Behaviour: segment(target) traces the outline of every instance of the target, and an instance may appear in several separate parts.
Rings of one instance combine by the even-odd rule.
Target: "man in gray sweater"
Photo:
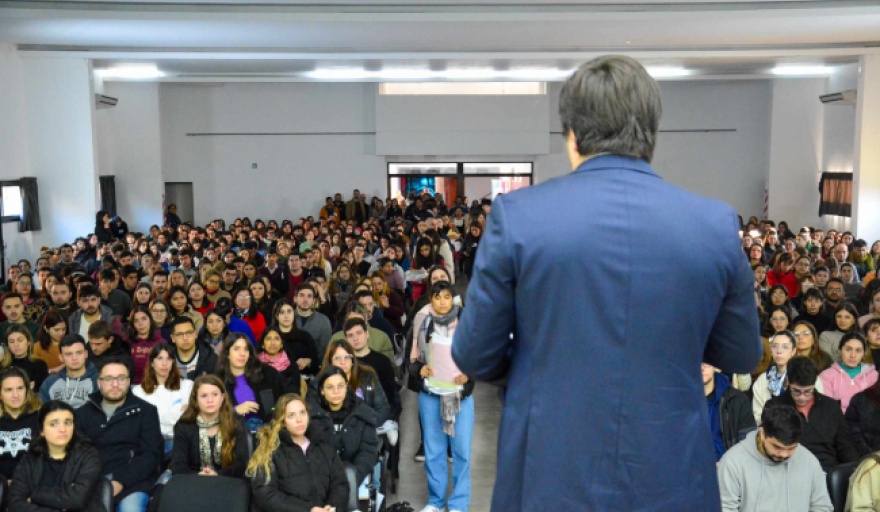
[[[747,435],[746,439],[727,451],[719,463],[718,474],[722,507],[722,511],[832,512],[833,508],[827,491],[825,475],[816,457],[805,448],[799,447],[798,441],[802,433],[802,426],[796,410],[791,405],[771,405],[764,408],[761,418],[761,427]]]

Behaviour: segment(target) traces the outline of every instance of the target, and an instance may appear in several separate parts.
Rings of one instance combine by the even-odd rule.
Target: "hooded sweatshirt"
[[[760,453],[757,447],[757,431],[753,431],[742,441],[725,453],[720,462],[718,476],[723,512],[741,511],[758,512],[832,512],[833,508],[828,494],[825,475],[816,457],[802,446],[798,446],[791,457],[783,463],[775,463]]]
[[[67,403],[76,409],[83,405],[88,399],[89,395],[98,391],[97,382],[98,373],[94,366],[90,363],[86,363],[86,373],[78,378],[70,378],[66,368],[61,369],[58,374],[48,377],[43,383],[40,389],[41,402],[45,403],[50,400],[60,400]]]

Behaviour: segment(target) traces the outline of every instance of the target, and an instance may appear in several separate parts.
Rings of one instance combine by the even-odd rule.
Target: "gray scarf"
[[[431,316],[434,323],[438,325],[447,326],[452,323],[452,321],[458,318],[460,310],[460,307],[457,305],[453,305],[453,307],[447,314],[443,315],[439,315],[432,313]]]
[[[209,428],[219,425],[219,418],[213,421],[208,422],[199,415],[196,419],[197,424],[199,428],[199,443],[200,463],[202,468],[206,467],[210,467],[216,471],[220,468],[215,467],[215,461],[222,461],[221,453],[222,441],[222,437],[219,430],[215,438],[215,442],[213,454],[210,445],[209,435],[207,433]]]

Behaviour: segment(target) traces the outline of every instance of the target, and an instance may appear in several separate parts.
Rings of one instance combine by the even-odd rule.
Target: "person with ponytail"
[[[314,432],[310,425],[309,408],[303,398],[296,394],[285,394],[279,398],[272,421],[257,432],[257,447],[247,466],[246,474],[251,480],[254,508],[261,512],[327,512],[334,510],[341,512],[348,510],[349,486],[343,465],[334,447],[323,442],[321,437]]]
[[[211,476],[243,477],[248,460],[248,452],[247,431],[234,415],[223,380],[214,375],[206,374],[195,379],[189,399],[188,406],[174,428],[174,440],[169,467],[173,475],[186,474],[195,474]]]

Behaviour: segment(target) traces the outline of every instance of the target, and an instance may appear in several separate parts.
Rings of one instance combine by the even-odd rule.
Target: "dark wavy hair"
[[[239,332],[232,332],[224,339],[218,365],[218,375],[224,383],[231,397],[234,393],[235,385],[235,377],[232,372],[229,354],[232,347],[238,340],[244,340],[249,351],[249,357],[246,363],[244,375],[249,385],[258,384],[262,383],[264,376],[262,367],[264,365],[259,361],[255,347],[248,336]]]
[[[40,434],[43,431],[46,418],[50,413],[58,411],[68,411],[74,419],[74,427],[75,427],[75,410],[68,403],[58,400],[51,400],[42,405],[38,413],[38,424],[37,429]],[[70,453],[84,447],[92,445],[91,441],[77,429],[71,428],[72,436],[66,448],[66,453]],[[45,438],[41,435],[35,435],[27,451],[34,456],[41,457],[47,456],[49,452],[48,445]]]

